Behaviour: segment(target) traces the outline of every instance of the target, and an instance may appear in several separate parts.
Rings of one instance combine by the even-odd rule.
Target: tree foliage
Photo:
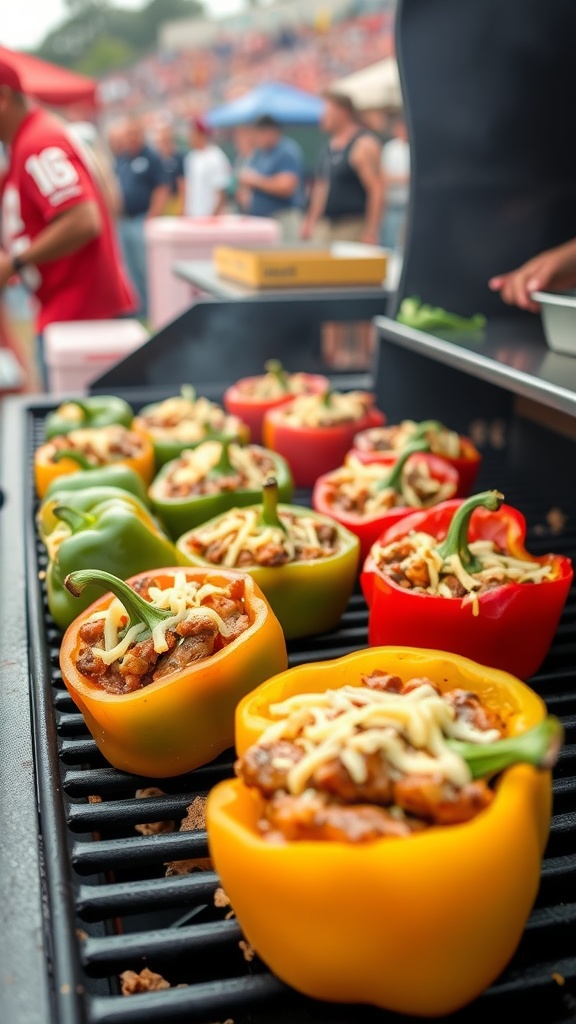
[[[140,9],[128,9],[116,6],[108,0],[66,0],[68,16],[58,27],[49,33],[35,52],[42,59],[89,74],[98,75],[122,66],[128,62],[155,49],[160,25],[169,20],[201,16],[204,10],[202,0],[151,0]]]

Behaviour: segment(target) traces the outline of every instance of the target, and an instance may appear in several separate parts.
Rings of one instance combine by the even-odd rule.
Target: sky
[[[39,44],[48,31],[55,27],[66,16],[66,8],[63,0],[10,0],[0,0],[0,44],[13,49],[31,49]],[[232,13],[242,8],[242,0],[208,0],[207,7],[214,15],[221,16]],[[138,8],[143,6],[146,0],[122,0],[117,4],[126,8]]]

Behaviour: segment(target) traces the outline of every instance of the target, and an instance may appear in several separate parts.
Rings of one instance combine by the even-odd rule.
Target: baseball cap
[[[190,122],[190,126],[194,128],[199,132],[205,135],[211,135],[211,129],[204,117],[199,115],[193,117]]]
[[[18,72],[10,65],[6,62],[0,59],[0,86],[5,86],[16,92],[22,93],[24,91],[22,85]]]

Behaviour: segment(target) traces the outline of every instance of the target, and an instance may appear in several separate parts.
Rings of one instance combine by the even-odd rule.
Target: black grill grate
[[[47,562],[32,525],[32,501],[28,534],[28,593],[36,751],[42,831],[48,882],[49,955],[54,979],[57,1024],[126,1024],[140,1022],[214,1021],[225,1018],[262,1024],[299,1021],[323,1024],[407,1020],[372,1009],[317,1003],[297,995],[272,976],[258,960],[246,961],[239,946],[239,924],[213,905],[218,879],[213,871],[199,871],[183,876],[165,877],[166,862],[208,855],[205,831],[143,836],[133,827],[140,822],[175,821],[177,827],[192,799],[232,773],[232,751],[185,777],[161,781],[136,777],[111,769],[99,753],[64,686],[58,668],[60,634],[50,619],[39,574]],[[552,1024],[576,1020],[576,781],[576,694],[573,690],[573,669],[576,652],[576,589],[571,593],[553,646],[540,673],[530,682],[566,726],[566,743],[555,771],[553,820],[538,899],[516,956],[501,978],[473,1004],[449,1019],[467,1024],[484,1019],[486,1013],[529,1013]],[[535,553],[554,550],[576,558],[576,508],[569,492],[554,495],[554,504],[570,514],[564,531],[555,536],[545,518],[551,504],[524,484],[501,478],[498,456],[486,457],[479,484],[504,486],[507,501],[524,509],[529,525],[528,548]],[[354,594],[337,632],[289,645],[289,665],[338,657],[367,645],[367,613],[361,593]],[[126,998],[120,994],[118,975],[126,969],[139,970],[146,966],[163,974],[175,988]],[[30,413],[30,465],[35,445],[41,441],[42,417]],[[167,795],[136,800],[138,787],[158,785]],[[491,885],[488,879],[471,879],[471,884]],[[95,794],[102,802],[88,801]]]

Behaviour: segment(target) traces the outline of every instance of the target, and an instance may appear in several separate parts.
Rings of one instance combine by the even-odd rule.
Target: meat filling
[[[286,528],[286,532],[276,528],[261,529],[257,513],[250,509],[235,510],[215,527],[206,529],[201,527],[191,533],[187,539],[187,544],[192,554],[197,555],[216,565],[244,569],[251,566],[281,566],[290,562],[309,561],[332,556],[339,550],[339,540],[336,526],[317,517],[298,515],[283,511],[279,515]]]
[[[494,793],[486,781],[465,776],[456,782],[438,761],[437,769],[424,772],[406,770],[379,745],[375,729],[387,730],[386,703],[376,704],[384,718],[378,725],[367,723],[363,738],[359,719],[347,750],[357,742],[361,762],[347,760],[347,751],[336,747],[330,757],[320,758],[310,751],[320,729],[320,744],[330,743],[330,722],[334,721],[337,734],[341,714],[370,706],[369,692],[408,699],[412,708],[421,699],[443,704],[454,735],[471,735],[479,742],[492,741],[505,733],[505,723],[493,709],[485,705],[476,694],[456,688],[442,694],[438,686],[426,678],[414,678],[405,683],[398,677],[378,670],[363,679],[355,694],[353,687],[345,687],[347,708],[338,696],[332,704],[322,703],[323,716],[306,697],[287,720],[282,735],[265,738],[248,749],[236,762],[235,771],[247,786],[259,790],[265,802],[258,828],[267,841],[316,839],[361,842],[384,836],[401,837],[429,826],[453,825],[470,820],[490,804]],[[312,755],[312,768],[301,784],[294,787],[293,768]],[[400,730],[401,744],[410,759],[420,752]],[[278,727],[275,723],[269,731],[277,735]]]
[[[76,451],[85,456],[94,466],[105,465],[110,462],[136,457],[143,451],[143,442],[138,434],[120,425],[113,425],[96,429],[90,428],[81,428],[72,431],[65,435],[54,437],[47,445],[48,454],[52,461],[57,452],[67,450]]]

